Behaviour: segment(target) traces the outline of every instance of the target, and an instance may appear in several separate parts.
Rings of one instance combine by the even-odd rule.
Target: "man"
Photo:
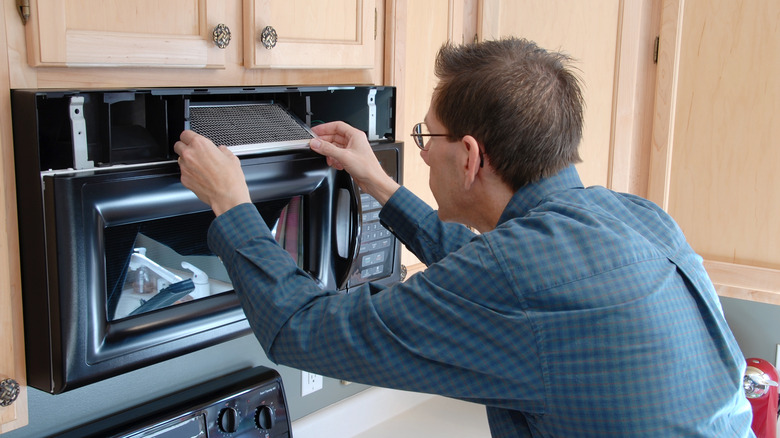
[[[751,410],[740,386],[745,362],[724,319],[716,295],[700,261],[672,219],[649,201],[597,187],[584,189],[575,170],[582,127],[582,101],[577,78],[569,71],[567,56],[548,52],[525,40],[507,39],[457,47],[445,45],[437,56],[436,71],[439,80],[424,122],[415,126],[413,137],[430,169],[430,186],[440,208],[437,213],[383,173],[363,133],[340,122],[317,126],[310,148],[326,157],[331,166],[346,169],[364,190],[383,204],[380,218],[429,268],[398,285],[384,289],[368,284],[348,296],[320,290],[275,242],[251,203],[237,157],[187,130],[174,147],[180,158],[183,182],[219,215],[209,230],[209,245],[224,261],[254,332],[271,360],[326,375],[374,385],[439,394],[486,405],[492,436],[750,436]],[[476,228],[479,235],[452,221]]]

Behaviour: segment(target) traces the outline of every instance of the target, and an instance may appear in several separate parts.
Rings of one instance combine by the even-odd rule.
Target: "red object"
[[[765,360],[756,358],[747,358],[747,367],[743,381],[747,397],[751,405],[753,413],[752,429],[758,438],[776,438],[778,411],[778,371],[772,364]]]

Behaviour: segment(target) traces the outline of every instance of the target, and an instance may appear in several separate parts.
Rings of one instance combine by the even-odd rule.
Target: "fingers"
[[[343,137],[346,137],[350,131],[354,129],[349,125],[344,122],[336,121],[322,124],[312,127],[312,131],[319,136],[330,135],[339,135]]]
[[[214,143],[209,139],[190,130],[186,130],[181,133],[180,138],[181,139],[174,144],[174,152],[180,156],[188,150],[202,143],[207,147],[214,147]]]
[[[317,136],[324,140],[343,147],[348,144],[355,134],[361,133],[363,132],[344,122],[336,121],[315,126],[311,129]]]
[[[174,152],[181,156],[184,151],[194,140],[198,135],[194,131],[188,130],[184,130],[180,135],[180,140],[174,144]]]
[[[322,139],[315,138],[310,141],[310,148],[317,153],[326,157],[328,165],[342,171],[344,167],[340,162],[338,157],[343,156],[346,152],[345,150]]]
[[[180,140],[185,143],[188,144],[192,143],[193,139],[194,139],[200,135],[191,130],[184,130],[180,135]]]

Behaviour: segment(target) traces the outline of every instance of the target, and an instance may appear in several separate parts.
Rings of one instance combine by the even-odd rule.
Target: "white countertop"
[[[293,438],[449,438],[453,436],[475,438],[490,438],[484,406],[437,396],[378,388],[373,387],[342,401],[304,417],[292,423]],[[777,429],[780,430],[780,418]]]
[[[473,438],[490,438],[486,415],[484,406],[437,396],[378,388],[374,387],[304,417],[292,423],[293,438],[395,438],[400,437],[419,438],[448,438],[454,436],[461,436]]]

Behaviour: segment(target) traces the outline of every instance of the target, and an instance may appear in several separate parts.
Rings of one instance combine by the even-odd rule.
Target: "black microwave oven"
[[[214,217],[210,209],[182,184],[172,148],[182,130],[191,129],[231,148],[239,157],[255,205],[281,245],[322,288],[349,293],[350,288],[369,281],[388,285],[401,280],[400,244],[378,221],[379,204],[355,185],[347,173],[329,168],[324,158],[308,150],[312,125],[341,119],[365,132],[386,172],[400,182],[402,177],[402,144],[396,142],[394,124],[395,89],[391,87],[343,86],[329,87],[170,88],[114,90],[12,90],[12,103],[28,385],[55,394],[250,333],[250,329],[223,265],[206,245],[206,231]]]

